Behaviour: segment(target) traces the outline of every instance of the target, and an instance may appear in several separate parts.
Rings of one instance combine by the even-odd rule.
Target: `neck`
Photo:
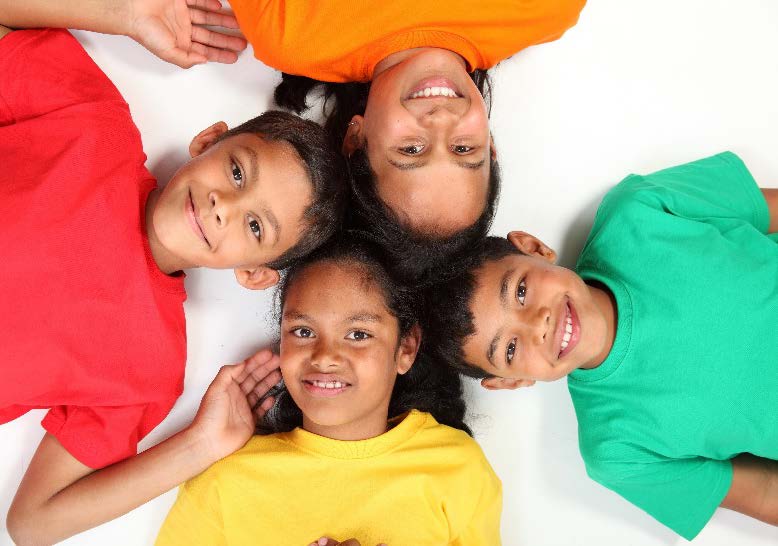
[[[145,231],[147,235],[152,256],[158,268],[164,273],[170,275],[187,267],[163,246],[158,237],[153,221],[153,213],[162,189],[157,188],[150,193],[147,199],[145,207]]]
[[[362,417],[358,421],[336,425],[323,425],[313,422],[304,415],[302,428],[307,431],[318,435],[336,440],[347,441],[356,441],[370,439],[385,433],[388,429],[388,408],[386,408],[382,417],[380,414],[369,418]]]
[[[588,369],[595,368],[604,362],[611,350],[615,339],[617,323],[617,307],[615,299],[610,290],[586,284],[589,290],[595,304],[604,319],[605,325],[604,340],[601,351],[588,363],[580,367]]]
[[[467,64],[464,58],[460,55],[454,52],[440,48],[426,47],[419,47],[405,50],[390,54],[375,65],[371,80],[387,70],[422,52],[435,50],[444,51],[457,59],[465,70],[467,69]]]

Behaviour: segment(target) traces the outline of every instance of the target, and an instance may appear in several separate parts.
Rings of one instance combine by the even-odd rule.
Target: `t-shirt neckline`
[[[616,302],[617,314],[617,320],[616,333],[613,345],[607,357],[598,367],[590,369],[577,369],[568,375],[570,379],[583,382],[593,382],[606,378],[618,369],[628,353],[632,338],[633,306],[631,297],[625,285],[618,280],[608,277],[588,268],[579,268],[577,272],[580,277],[585,280],[592,280],[602,284],[611,291]]]

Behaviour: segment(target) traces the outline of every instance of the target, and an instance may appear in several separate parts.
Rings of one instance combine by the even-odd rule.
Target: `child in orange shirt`
[[[282,0],[230,0],[241,29],[254,48],[255,56],[266,64],[284,72],[284,79],[276,91],[276,102],[299,113],[306,108],[306,94],[321,83],[332,107],[327,116],[327,128],[350,159],[357,222],[370,230],[383,245],[394,250],[401,269],[417,277],[419,264],[402,258],[416,253],[427,257],[420,265],[425,272],[451,253],[488,232],[500,188],[497,156],[488,125],[488,80],[486,70],[528,46],[557,39],[576,22],[585,0],[522,2],[511,0],[425,2],[397,1],[381,3],[380,8],[370,2],[289,2]]]

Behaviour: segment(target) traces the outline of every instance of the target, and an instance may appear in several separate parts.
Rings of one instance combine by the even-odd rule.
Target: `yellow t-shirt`
[[[371,80],[375,65],[391,53],[418,47],[437,47],[457,52],[467,61],[469,70],[490,68],[506,58],[529,46],[555,40],[576,23],[585,0],[397,0],[374,2],[364,0],[346,1],[273,0],[230,0],[241,30],[253,47],[255,56],[269,66],[288,73],[305,76],[322,81],[339,82]]]
[[[496,546],[500,544],[501,485],[477,443],[463,432],[440,424],[428,413],[412,411],[392,429],[380,436],[362,441],[339,441],[315,435],[298,428],[290,432],[252,438],[245,447],[182,486],[177,500],[164,523],[156,542],[157,546],[222,546],[262,545],[305,546],[324,535],[340,540],[355,537],[365,546],[373,546],[382,542],[392,546],[452,545],[471,546]]]

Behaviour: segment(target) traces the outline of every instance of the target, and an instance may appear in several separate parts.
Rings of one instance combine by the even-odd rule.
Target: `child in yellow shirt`
[[[463,422],[464,406],[460,381],[454,372],[435,366],[419,352],[423,337],[418,324],[418,297],[388,277],[374,248],[358,241],[346,240],[330,244],[290,271],[280,289],[280,351],[285,390],[280,393],[268,420],[274,434],[253,437],[244,448],[184,485],[156,540],[158,546],[180,545],[307,544],[324,535],[340,539],[353,536],[364,546],[384,543],[393,546],[412,544],[500,545],[501,484]]]

